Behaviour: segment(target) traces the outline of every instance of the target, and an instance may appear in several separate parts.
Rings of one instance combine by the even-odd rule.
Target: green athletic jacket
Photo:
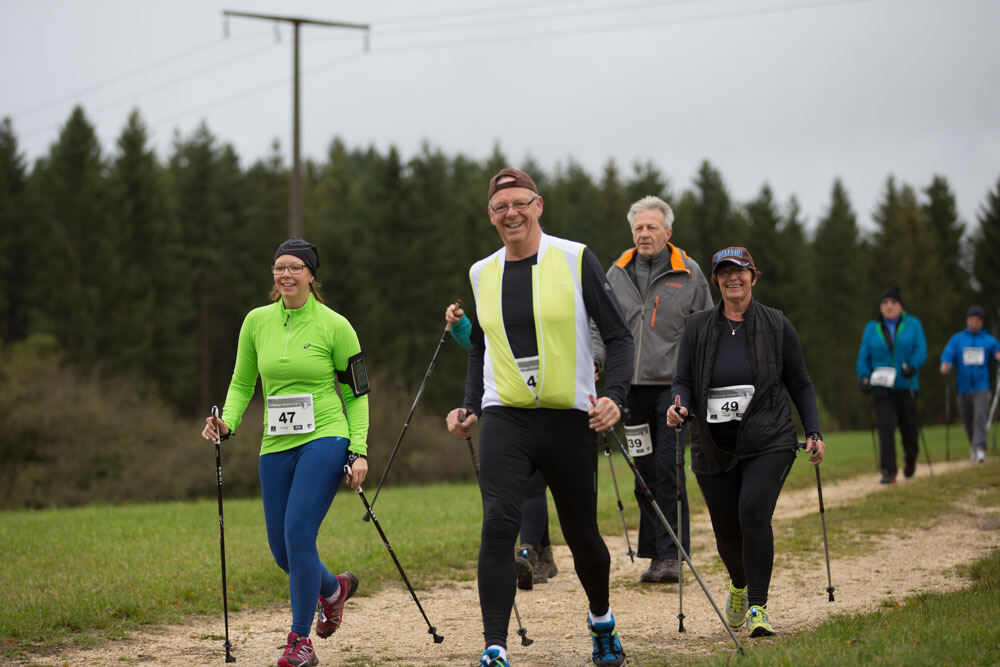
[[[260,455],[286,450],[322,437],[342,437],[350,439],[349,451],[366,454],[369,419],[367,394],[357,398],[348,384],[339,383],[343,402],[335,389],[336,370],[346,371],[348,359],[361,351],[357,335],[346,318],[319,302],[310,294],[306,303],[297,310],[286,310],[281,301],[249,311],[241,328],[235,365],[222,416],[223,421],[234,431],[239,428],[243,414],[254,392],[257,376],[261,377],[264,397],[308,393],[313,395],[316,429],[308,434],[268,435],[266,410],[264,418],[265,430]]]

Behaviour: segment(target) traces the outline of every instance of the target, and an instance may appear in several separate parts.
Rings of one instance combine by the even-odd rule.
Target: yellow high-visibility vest
[[[581,274],[584,244],[542,234],[536,263],[532,268],[532,305],[538,353],[537,372],[522,372],[514,356],[503,324],[502,301],[502,282],[506,256],[505,247],[477,262],[470,268],[470,279],[476,300],[477,316],[485,338],[483,407],[498,406],[529,408],[590,409],[590,396],[595,395],[593,356],[589,335],[589,318],[583,299]]]

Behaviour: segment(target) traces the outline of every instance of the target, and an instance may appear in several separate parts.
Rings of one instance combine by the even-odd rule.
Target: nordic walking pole
[[[684,449],[684,442],[683,421],[675,428],[676,494],[678,537],[682,540],[683,536],[682,513],[682,486],[681,481],[683,473]],[[677,616],[679,623],[678,632],[685,632],[683,621],[685,616],[683,612],[683,568],[678,568],[679,604],[679,610]],[[675,405],[679,410],[680,404],[680,396],[675,396]]]
[[[522,624],[520,615],[515,600],[513,603],[513,609],[517,622],[519,628],[517,633],[521,638],[521,642],[522,646],[528,646],[532,644],[533,640],[527,637],[526,630]],[[479,466],[471,436],[465,439],[469,450],[477,481],[478,482],[480,475]],[[462,411],[459,416],[459,420],[464,422],[467,415],[467,411]]]
[[[998,398],[1000,398],[1000,365],[998,365],[994,393],[988,415],[987,424],[987,440],[989,436],[989,432],[992,428],[997,411],[998,403]],[[993,450],[995,454],[997,450],[997,443],[996,432],[994,429],[993,434]]]
[[[725,619],[721,611],[712,597],[708,589],[674,531],[670,526],[658,504],[635,465],[634,461],[629,454],[628,450],[614,430],[610,429],[611,434],[623,456],[628,464],[644,496],[650,504],[676,546],[680,555],[688,565],[716,613],[719,619],[733,641],[736,645],[740,655],[744,654],[743,648]],[[594,397],[590,396],[591,405],[595,404]]]
[[[432,372],[441,349],[451,327],[451,323],[447,323],[444,328],[428,367],[410,409],[395,443],[377,486],[376,491],[370,504],[374,505],[386,478],[388,472],[393,462],[417,405],[424,390],[427,381]],[[368,522],[370,514],[366,513],[362,519]]]
[[[604,453],[607,460],[616,495],[617,505],[622,523],[628,551],[626,552],[633,564],[636,552],[632,549],[629,536],[624,513],[624,509],[616,479],[615,471],[611,457],[611,452],[606,433],[604,436]]]
[[[921,426],[919,414],[919,407],[917,401],[916,394],[912,386],[912,380],[908,380],[909,392],[914,404],[914,412],[919,439],[923,444],[926,462],[928,466],[930,477],[933,479],[934,475],[929,454],[929,451],[923,431]]]
[[[224,647],[226,652],[225,663],[235,663],[236,659],[231,654],[231,644],[229,639],[228,622],[227,582],[226,567],[223,510],[222,479],[221,456],[220,448],[221,442],[221,430],[216,423],[215,451],[217,471],[218,506],[219,524],[222,592],[224,611],[225,635]],[[219,419],[219,410],[217,406],[212,406],[211,413],[215,419]]]
[[[946,379],[945,390],[945,411],[944,411],[946,423],[945,439],[946,453],[946,461],[950,461],[950,440],[949,436],[950,426],[950,383]]]
[[[881,467],[880,462],[878,449],[875,432],[875,428],[874,426],[869,429],[870,431],[873,448],[873,452],[876,469],[876,471],[881,471]]]
[[[829,553],[827,532],[825,520],[825,511],[823,499],[819,466],[817,463],[815,469],[819,506],[824,544],[828,584],[826,590],[829,596],[828,601],[834,602],[834,588],[832,584]],[[798,442],[799,447],[808,451],[806,442]]]
[[[359,485],[357,492],[365,507],[367,514],[377,530],[386,548],[410,593],[420,612],[428,626],[428,633],[432,635],[434,643],[441,643],[444,639],[443,635],[437,634],[436,629],[430,622],[414,590],[407,577],[403,568],[376,517],[361,487]],[[349,477],[353,474],[349,465],[344,465],[344,473]]]

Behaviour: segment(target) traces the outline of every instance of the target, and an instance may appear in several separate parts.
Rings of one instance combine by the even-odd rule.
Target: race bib
[[[538,376],[539,366],[539,357],[537,356],[519,358],[515,360],[519,371],[524,381],[533,393],[537,393]]]
[[[269,435],[295,435],[313,432],[315,428],[314,418],[313,395],[307,394],[272,396],[267,397],[268,426],[267,431]]]
[[[634,458],[650,454],[654,451],[653,450],[650,431],[648,422],[640,425],[624,426],[626,438],[627,446],[630,456]]]
[[[712,423],[721,423],[741,420],[750,401],[754,394],[754,385],[734,385],[730,386],[709,389],[707,408],[707,422]]]
[[[962,351],[963,364],[967,366],[980,366],[985,364],[985,349],[981,347],[965,347]]]
[[[896,368],[881,366],[874,369],[871,373],[869,381],[871,386],[878,387],[885,387],[890,388],[894,386],[896,375]]]

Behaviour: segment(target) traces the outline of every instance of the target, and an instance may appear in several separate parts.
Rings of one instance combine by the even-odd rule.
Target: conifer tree
[[[1000,178],[995,188],[987,193],[977,215],[979,226],[972,238],[973,274],[976,284],[976,297],[987,313],[987,323],[995,333],[1000,333]]]
[[[111,345],[113,334],[105,322],[109,309],[119,308],[111,285],[121,274],[121,260],[115,252],[114,229],[108,216],[105,166],[94,128],[80,107],[75,107],[45,159],[40,162],[30,179],[38,208],[35,213],[44,252],[39,252],[35,264],[37,271],[32,302],[32,323],[37,331],[54,334],[66,351],[68,359],[89,364],[105,361],[105,355],[114,353]]]
[[[941,278],[952,286],[958,296],[944,315],[958,327],[964,320],[964,315],[972,296],[970,276],[962,257],[962,242],[965,226],[959,219],[955,197],[950,188],[947,179],[941,175],[935,175],[930,185],[923,190],[927,200],[921,207],[927,223],[934,235],[936,243],[935,253],[939,255],[943,273]]]
[[[819,221],[812,247],[812,257],[808,274],[815,298],[810,302],[812,315],[806,320],[807,342],[803,343],[810,375],[821,401],[832,414],[840,428],[867,428],[871,407],[858,388],[855,371],[858,346],[866,321],[872,317],[877,294],[873,295],[868,270],[868,247],[860,236],[856,218],[846,189],[838,178],[833,184],[829,207]]]
[[[108,209],[113,231],[113,249],[121,268],[116,280],[115,298],[123,307],[109,308],[105,315],[105,321],[114,340],[114,356],[108,359],[108,367],[116,372],[141,372],[149,377],[158,378],[156,332],[162,310],[172,308],[175,300],[165,282],[173,269],[169,262],[166,195],[161,166],[150,146],[146,127],[137,110],[129,115],[126,125],[117,141],[117,152],[112,158],[108,181]]]
[[[24,159],[20,151],[10,118],[4,118],[0,125],[0,283],[9,287],[0,291],[0,341],[8,343],[24,338],[28,333],[28,296],[23,289],[12,289],[14,285],[31,283],[37,278],[32,271],[35,244],[30,242],[33,226],[30,221],[27,196],[27,176]]]

